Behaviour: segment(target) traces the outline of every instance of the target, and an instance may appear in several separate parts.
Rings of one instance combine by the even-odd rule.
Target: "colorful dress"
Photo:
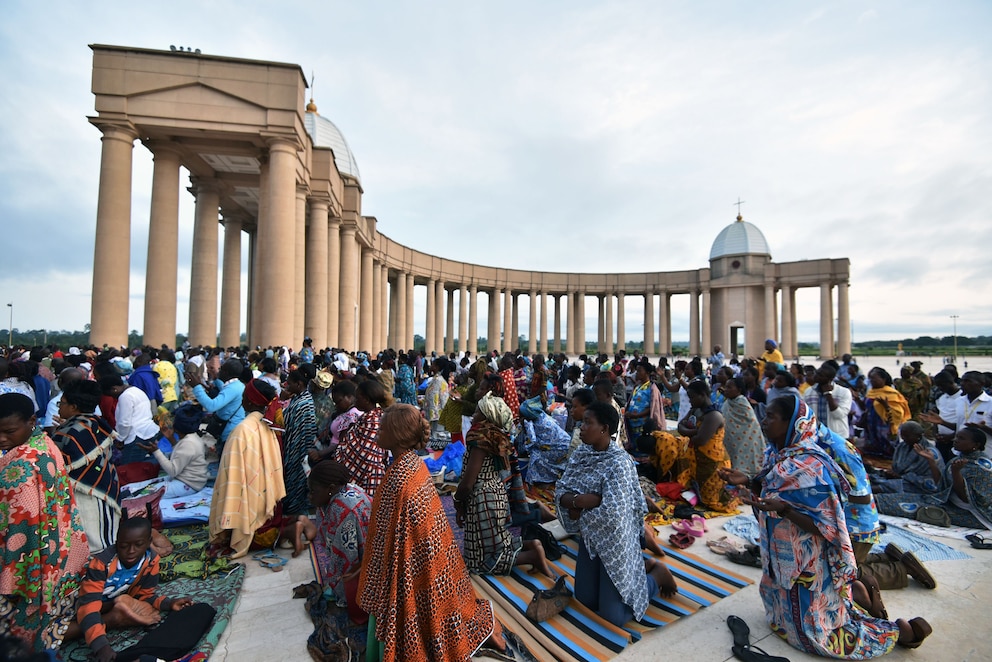
[[[899,627],[895,622],[872,617],[852,600],[851,586],[857,575],[857,567],[847,527],[844,506],[850,486],[841,469],[817,443],[815,420],[805,402],[796,397],[796,408],[785,447],[780,451],[768,445],[765,467],[759,477],[762,481],[761,498],[781,499],[814,521],[820,535],[810,534],[776,513],[757,510],[763,571],[759,589],[771,630],[796,648],[815,655],[845,659],[866,659],[885,654],[892,650],[899,636]]]
[[[665,429],[663,405],[660,390],[650,381],[636,385],[631,395],[626,410],[628,416],[627,423],[629,431],[629,439],[636,440],[642,433],[646,422],[650,420],[654,421],[654,429]],[[628,417],[632,414],[642,414],[646,412],[649,414],[645,417]]]
[[[448,384],[440,374],[436,374],[430,379],[425,393],[424,406],[424,410],[427,420],[431,422],[438,422],[441,413],[448,400]]]
[[[456,543],[445,512],[425,464],[415,452],[405,452],[398,456],[386,472],[372,505],[372,514],[359,583],[358,604],[375,619],[374,636],[382,644],[383,662],[431,660],[437,662],[464,662],[491,636],[499,631],[490,602],[477,597],[464,561]]]
[[[404,364],[399,367],[396,374],[394,396],[396,401],[417,406],[417,389],[413,369],[408,365]]]
[[[293,396],[283,410],[283,421],[285,428],[282,436],[283,446],[283,474],[286,491],[286,496],[283,502],[283,514],[288,516],[302,514],[308,511],[310,507],[307,479],[303,464],[310,451],[314,450],[317,430],[313,399],[310,393],[305,390],[300,394]]]
[[[670,474],[673,480],[687,489],[691,488],[697,491],[701,505],[708,510],[716,512],[736,512],[739,501],[724,489],[726,484],[717,473],[720,468],[730,468],[731,461],[724,445],[725,427],[720,427],[706,443],[701,446],[691,444],[689,438],[666,432],[655,432],[655,454],[650,459],[661,475]],[[710,408],[703,415],[714,410]]]
[[[529,461],[527,469],[527,479],[529,483],[555,483],[564,471],[569,454],[571,438],[569,434],[555,422],[551,416],[541,411],[535,420],[523,420],[524,431],[523,444],[529,455]]]
[[[342,575],[351,572],[360,566],[364,552],[371,513],[372,503],[367,494],[357,485],[350,483],[336,494],[326,506],[317,509],[317,529],[326,550],[326,560],[322,558],[320,567],[324,588],[332,591],[339,607],[348,607],[345,584],[341,579]]]
[[[899,427],[912,416],[906,398],[891,386],[884,386],[880,388],[873,388],[868,391],[865,407],[864,423],[865,443],[863,450],[865,455],[891,458],[894,451],[892,440],[897,439]]]
[[[25,443],[11,449],[0,457],[0,562],[0,634],[10,634],[28,643],[34,651],[58,650],[65,632],[75,613],[75,601],[88,555],[88,547],[61,452],[47,435],[37,432]]]
[[[722,408],[725,424],[724,444],[729,455],[732,467],[750,476],[756,475],[761,468],[766,441],[758,420],[752,407],[745,396],[741,395],[731,400],[726,400]]]
[[[467,499],[464,521],[464,553],[465,563],[469,571],[478,574],[505,575],[511,571],[522,548],[521,538],[511,534],[508,528],[509,518],[509,503],[506,489],[497,466],[497,456],[487,453],[484,458],[472,491]],[[466,463],[473,446],[472,442],[465,456]]]
[[[334,459],[348,469],[353,482],[363,488],[368,495],[373,496],[385,473],[386,452],[376,444],[383,409],[376,406],[369,411],[364,413],[353,425],[343,432],[340,444],[336,447]]]

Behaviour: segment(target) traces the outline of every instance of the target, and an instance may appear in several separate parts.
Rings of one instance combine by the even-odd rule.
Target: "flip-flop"
[[[727,618],[727,624],[732,633],[734,640],[732,652],[737,659],[743,662],[790,662],[787,658],[769,655],[760,648],[750,645],[750,632],[749,627],[745,621],[736,615],[732,615]]]
[[[715,540],[709,540],[705,543],[710,550],[719,555],[725,555],[731,552],[739,552],[744,551],[743,545],[742,545],[731,539],[727,535]]]
[[[992,543],[979,533],[976,533],[966,535],[965,537],[973,548],[980,549],[992,549]]]
[[[258,561],[262,567],[268,568],[274,572],[280,572],[287,563],[288,559],[282,557],[270,550],[264,550],[253,555],[252,558]]]
[[[708,531],[706,524],[706,519],[699,515],[694,514],[691,518],[693,524],[696,528],[700,529],[704,532]]]
[[[733,562],[742,565],[761,568],[762,564],[760,554],[756,554],[752,551],[746,548],[744,551],[738,552],[727,552],[726,557]]]
[[[674,522],[672,526],[676,531],[688,534],[694,537],[699,538],[703,536],[705,532],[704,526],[699,525],[692,519],[685,519]]]
[[[669,539],[670,544],[678,549],[685,549],[691,546],[695,542],[696,538],[688,533],[681,531],[671,535]]]

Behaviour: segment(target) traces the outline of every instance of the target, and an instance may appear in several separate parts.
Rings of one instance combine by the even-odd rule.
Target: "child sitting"
[[[172,431],[181,438],[173,446],[172,454],[167,458],[159,448],[157,439],[146,442],[136,442],[146,451],[153,454],[160,466],[169,476],[164,499],[190,496],[203,489],[208,481],[208,463],[205,456],[205,445],[198,432],[204,413],[198,406],[182,405],[173,412]],[[174,436],[165,431],[171,440]]]
[[[65,638],[83,636],[99,662],[107,662],[116,658],[117,652],[111,647],[106,634],[107,628],[120,628],[158,624],[162,618],[160,611],[178,611],[194,604],[190,598],[170,598],[156,594],[159,578],[159,556],[151,548],[152,525],[149,519],[140,517],[122,520],[115,545],[91,557],[79,592],[76,621],[69,628]]]

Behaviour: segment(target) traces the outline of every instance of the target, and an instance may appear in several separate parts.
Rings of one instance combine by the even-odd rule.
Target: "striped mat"
[[[552,587],[552,581],[542,575],[532,575],[517,568],[508,576],[473,576],[473,582],[481,595],[492,600],[500,620],[525,641],[534,657],[543,662],[582,660],[594,661],[611,659],[649,630],[667,625],[736,592],[751,583],[749,579],[711,564],[696,556],[680,550],[666,548],[667,556],[664,561],[678,582],[679,592],[672,600],[655,595],[641,623],[632,621],[619,628],[610,624],[573,599],[567,609],[557,616],[542,623],[534,623],[526,617],[525,613],[535,589]],[[575,540],[567,539],[561,543],[565,553],[554,565],[557,572],[567,574],[569,587],[574,590],[574,577],[578,545]]]

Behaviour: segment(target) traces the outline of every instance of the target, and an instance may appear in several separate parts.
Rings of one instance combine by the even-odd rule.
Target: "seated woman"
[[[906,398],[893,387],[893,381],[888,372],[879,367],[873,367],[868,374],[870,388],[866,394],[865,410],[862,420],[865,439],[861,452],[865,455],[886,458],[891,458],[894,451],[893,443],[897,438],[899,427],[905,422],[911,419],[911,413]]]
[[[314,465],[308,480],[310,501],[316,509],[316,524],[306,515],[298,516],[295,529],[293,557],[303,552],[303,536],[312,541],[319,538],[327,551],[327,564],[322,563],[320,569],[324,590],[332,592],[338,607],[347,607],[350,618],[357,624],[365,623],[369,616],[357,606],[358,577],[364,552],[371,511],[371,500],[360,487],[350,482],[350,476],[346,468],[333,460],[326,460]]]
[[[515,565],[532,565],[540,572],[550,577],[554,576],[550,568],[541,543],[535,540],[521,541],[519,537],[512,535],[507,526],[509,509],[507,490],[500,473],[508,470],[511,441],[509,435],[512,425],[512,414],[503,400],[490,392],[492,380],[498,379],[494,374],[483,378],[476,392],[481,393],[471,427],[466,438],[467,446],[461,479],[454,497],[457,522],[465,531],[464,554],[466,566],[470,572],[481,574],[507,575]]]
[[[645,423],[649,420],[653,422],[651,430],[662,430],[666,429],[664,406],[661,393],[652,380],[652,376],[656,371],[655,367],[645,359],[637,363],[634,377],[635,385],[625,411],[628,439],[637,439],[644,431]]]
[[[232,558],[245,556],[258,532],[275,529],[277,538],[281,522],[276,510],[280,500],[286,496],[280,447],[275,434],[262,418],[262,413],[276,396],[275,391],[269,384],[255,378],[245,386],[242,403],[246,416],[231,432],[221,458],[210,507],[209,526],[212,554],[224,552],[229,548]],[[271,546],[274,539],[265,541]]]
[[[742,499],[752,507],[758,520],[763,573],[759,589],[771,631],[799,650],[815,655],[845,659],[867,659],[890,652],[895,644],[915,648],[933,631],[924,618],[891,621],[870,616],[863,604],[871,601],[863,584],[856,580],[858,569],[848,531],[844,506],[850,486],[841,469],[817,443],[815,418],[803,399],[788,395],[769,403],[763,428],[772,447],[763,471],[754,478],[734,469],[721,469],[721,476],[732,485],[748,487]],[[852,596],[860,596],[856,604]]]
[[[478,598],[428,470],[415,451],[425,448],[430,435],[429,425],[415,406],[395,403],[383,413],[377,441],[384,453],[391,452],[395,459],[387,469],[373,501],[371,518],[359,583],[358,603],[370,616],[368,656],[370,660],[378,656],[386,662],[429,659],[438,662],[461,662],[482,649],[508,650],[504,633],[489,601]]]
[[[568,532],[581,534],[575,577],[575,598],[614,625],[621,626],[629,620],[642,618],[652,596],[660,589],[664,596],[673,596],[678,588],[666,565],[656,560],[643,558],[641,552],[646,507],[633,462],[629,454],[611,441],[619,429],[620,417],[609,403],[596,401],[586,407],[581,428],[582,446],[572,454],[565,472],[557,484],[558,518]]]
[[[701,379],[690,383],[687,388],[692,413],[679,421],[678,430],[682,436],[678,437],[666,432],[655,432],[656,446],[656,456],[655,461],[661,475],[671,471],[674,475],[674,480],[687,489],[697,487],[700,505],[708,510],[720,512],[731,512],[737,510],[738,500],[725,490],[725,482],[720,476],[718,469],[731,467],[731,462],[724,445],[724,417],[712,404],[708,386]]]
[[[37,652],[50,651],[57,653],[66,627],[72,618],[74,598],[88,554],[88,548],[61,452],[51,439],[36,427],[36,404],[21,393],[0,393],[0,539],[4,540],[0,548],[0,631],[17,637]]]
[[[151,548],[152,526],[150,520],[143,518],[132,518],[121,521],[115,545],[92,557],[88,564],[77,602],[77,624],[73,624],[66,633],[67,638],[84,637],[96,660],[103,662],[114,660],[117,656],[106,635],[107,630],[157,624],[162,620],[160,611],[178,611],[193,604],[190,598],[169,598],[156,594],[159,580],[160,557]]]
[[[891,468],[870,476],[874,494],[907,492],[923,494],[931,494],[937,492],[945,466],[942,456],[934,443],[924,437],[924,428],[916,421],[908,421],[900,427],[900,441],[894,449]]]
[[[185,404],[176,408],[172,417],[172,430],[179,438],[168,457],[159,449],[157,439],[146,443],[138,442],[143,449],[152,454],[169,477],[164,498],[174,498],[188,496],[200,491],[205,487],[209,477],[208,464],[205,455],[206,447],[198,431],[204,412],[198,407]]]
[[[743,379],[739,377],[733,377],[726,380],[723,387],[725,399],[722,409],[725,427],[724,444],[730,458],[732,468],[740,470],[749,475],[756,475],[761,468],[765,444],[765,439],[753,408],[744,394],[745,386]]]
[[[527,472],[527,482],[537,487],[551,487],[561,475],[567,461],[571,438],[567,432],[555,422],[551,416],[541,409],[521,407],[521,414],[524,432],[521,442],[522,449],[529,457]]]
[[[912,518],[920,506],[937,505],[946,510],[953,525],[971,528],[983,528],[992,530],[992,461],[984,453],[986,442],[986,434],[980,428],[964,427],[956,432],[953,449],[958,452],[958,456],[946,465],[941,475],[937,491],[932,494],[923,494],[906,492],[891,494],[884,493],[875,495],[879,510],[884,514]]]
[[[361,487],[369,496],[373,496],[385,472],[386,453],[376,442],[379,431],[383,408],[391,403],[391,399],[380,382],[374,379],[368,379],[357,386],[355,397],[355,405],[362,413],[355,423],[342,433],[340,444],[336,447],[333,458],[348,469],[353,482]]]

